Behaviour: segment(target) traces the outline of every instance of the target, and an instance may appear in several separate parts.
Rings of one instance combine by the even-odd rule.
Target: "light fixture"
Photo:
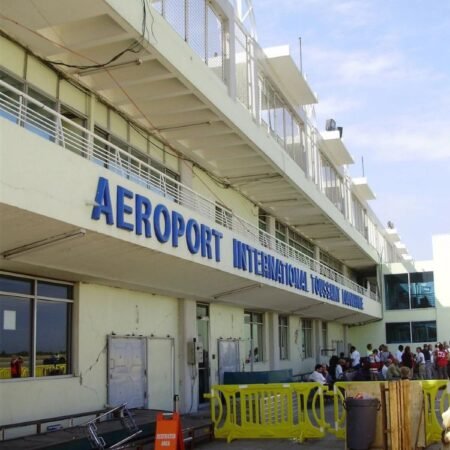
[[[53,236],[18,247],[8,250],[2,253],[3,259],[10,259],[38,250],[49,247],[53,245],[71,240],[76,238],[83,237],[87,234],[85,229],[79,229],[73,231]]]

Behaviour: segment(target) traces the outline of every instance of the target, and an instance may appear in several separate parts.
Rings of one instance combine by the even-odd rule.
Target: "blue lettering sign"
[[[143,195],[137,194],[121,186],[116,187],[116,207],[115,212],[110,190],[109,182],[106,178],[100,177],[98,183],[95,198],[95,203],[90,217],[94,220],[99,220],[104,216],[107,225],[114,225],[114,218],[116,218],[116,227],[122,229],[133,232],[138,236],[143,236],[147,239],[152,238],[153,234],[160,243],[171,242],[172,247],[178,248],[182,239],[191,254],[199,254],[206,259],[213,259],[217,262],[221,262],[221,241],[224,235],[219,231],[204,224],[200,224],[193,218],[185,219],[181,213],[175,210],[171,211],[163,204],[157,204],[153,207],[151,200]]]

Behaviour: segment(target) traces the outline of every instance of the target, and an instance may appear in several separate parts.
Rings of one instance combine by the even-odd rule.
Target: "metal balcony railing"
[[[360,294],[378,301],[377,295],[316,260],[312,258],[234,214],[229,210],[202,196],[186,186],[152,167],[131,154],[58,113],[25,93],[0,80],[0,116],[9,120],[25,128],[39,136],[60,146],[135,183],[194,211],[212,222],[218,223],[254,244],[261,245],[301,266],[305,267]]]

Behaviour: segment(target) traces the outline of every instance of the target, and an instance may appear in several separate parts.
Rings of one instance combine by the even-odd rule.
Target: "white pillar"
[[[180,412],[185,413],[197,411],[198,407],[198,365],[189,365],[187,362],[187,344],[197,338],[196,321],[196,302],[192,300],[180,299],[179,302],[178,359],[179,374],[178,391],[180,398]]]
[[[279,349],[279,344],[278,321],[278,313],[268,313],[268,319],[269,339],[268,352],[269,370],[277,370],[280,368]]]

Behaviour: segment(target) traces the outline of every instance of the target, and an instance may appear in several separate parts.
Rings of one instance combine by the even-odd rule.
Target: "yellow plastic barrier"
[[[324,405],[324,387],[318,383],[305,383],[273,384],[238,385],[229,385],[213,386],[211,393],[204,396],[211,399],[211,417],[214,424],[216,437],[225,438],[229,442],[237,438],[294,438],[301,442],[308,438],[323,438],[328,425],[325,420]]]
[[[431,380],[421,382],[424,394],[425,412],[426,436],[426,443],[429,445],[434,442],[438,442],[441,440],[442,426],[442,421],[441,414],[450,406],[450,395],[448,386],[450,386],[448,380]]]

